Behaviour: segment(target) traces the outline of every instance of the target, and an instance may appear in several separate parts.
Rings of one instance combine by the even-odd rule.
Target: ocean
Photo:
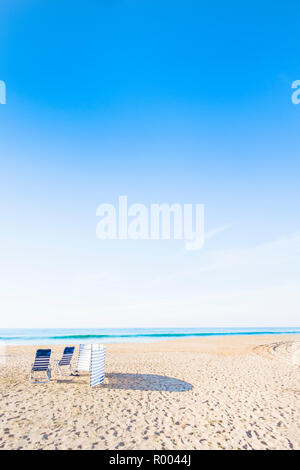
[[[275,334],[300,334],[300,327],[288,327],[284,328],[274,327],[266,328],[120,328],[122,329],[111,328],[67,329],[0,329],[0,341],[13,345],[31,345],[54,344],[67,344],[90,343],[97,342],[101,343],[138,342],[149,342],[166,340],[180,338],[187,338],[211,336],[250,335]]]

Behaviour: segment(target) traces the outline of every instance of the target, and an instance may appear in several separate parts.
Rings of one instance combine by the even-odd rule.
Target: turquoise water
[[[102,329],[4,329],[0,329],[0,341],[4,341],[8,344],[18,345],[19,344],[29,345],[46,344],[71,344],[99,342],[104,343],[127,342],[149,342],[180,338],[214,336],[243,335],[280,334],[300,334],[300,327],[289,327],[283,328],[269,327],[267,328],[154,328]]]

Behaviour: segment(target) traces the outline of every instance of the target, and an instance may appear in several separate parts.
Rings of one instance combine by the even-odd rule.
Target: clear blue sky
[[[156,326],[299,325],[300,247],[299,195],[300,106],[291,103],[291,83],[300,78],[299,44],[300,40],[299,16],[300,6],[297,1],[227,2],[116,0],[106,1],[26,0],[3,0],[0,7],[0,80],[6,81],[7,105],[0,105],[1,269],[0,302],[4,314],[3,326]],[[130,202],[204,203],[206,207],[206,230],[224,227],[199,253],[186,253],[181,242],[100,242],[96,237],[96,207],[103,202],[116,203],[120,194],[127,194]]]

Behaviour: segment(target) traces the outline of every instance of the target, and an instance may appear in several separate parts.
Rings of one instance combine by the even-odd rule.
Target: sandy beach
[[[300,335],[259,335],[249,336],[211,337],[139,344],[107,344],[106,378],[103,385],[91,389],[88,385],[88,375],[62,378],[53,374],[50,384],[30,385],[29,380],[29,371],[37,346],[8,346],[6,352],[6,364],[0,364],[0,391],[1,399],[0,422],[0,449],[166,449],[300,449],[300,366],[293,363],[295,353],[300,347]],[[63,346],[52,346],[52,362],[61,355]]]

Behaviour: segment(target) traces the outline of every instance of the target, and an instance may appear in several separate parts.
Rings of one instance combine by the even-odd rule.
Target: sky
[[[214,2],[138,0],[85,1],[49,0],[2,0],[0,7],[0,79],[6,83],[6,105],[0,105],[0,215],[0,299],[1,327],[161,327],[300,326],[300,222],[299,218],[300,174],[300,106],[292,103],[292,83],[300,78],[299,45],[299,1]],[[206,242],[200,251],[186,251],[181,240],[98,240],[96,208],[102,203],[117,204],[119,195],[127,195],[129,203],[205,204]]]

